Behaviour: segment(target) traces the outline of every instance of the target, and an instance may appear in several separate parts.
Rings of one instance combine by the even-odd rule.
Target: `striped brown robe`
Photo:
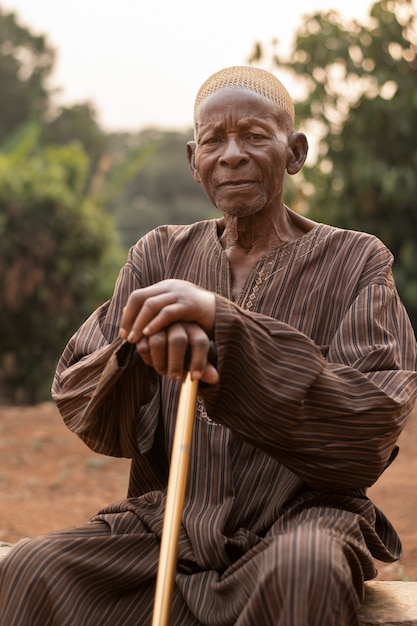
[[[201,385],[179,547],[179,556],[170,623],[177,625],[226,625],[338,626],[357,624],[357,611],[363,592],[363,580],[375,576],[373,558],[391,561],[400,555],[399,537],[384,516],[366,497],[366,487],[374,483],[395,455],[395,443],[414,404],[417,391],[415,338],[391,277],[392,254],[374,236],[319,224],[305,235],[265,256],[256,264],[237,302],[232,302],[229,265],[218,239],[216,220],[185,226],[164,226],[148,234],[133,247],[117,282],[113,298],[94,313],[71,339],[58,366],[52,393],[68,427],[98,453],[132,458],[128,498],[101,511],[84,526],[21,542],[3,563],[0,593],[0,626],[150,625],[170,454],[179,388],[177,383],[156,376],[117,335],[122,309],[131,291],[170,277],[185,279],[216,293],[215,337],[220,381],[215,387]]]

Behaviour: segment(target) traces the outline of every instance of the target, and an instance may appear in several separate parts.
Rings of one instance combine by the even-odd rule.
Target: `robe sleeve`
[[[52,387],[52,396],[55,401],[67,427],[75,433],[95,452],[112,456],[137,457],[140,453],[141,444],[148,448],[148,442],[142,439],[149,438],[145,424],[142,431],[138,433],[138,417],[141,411],[145,411],[157,388],[157,377],[136,354],[135,347],[118,338],[118,330],[123,308],[131,291],[141,286],[143,282],[135,268],[140,266],[139,261],[131,258],[139,252],[132,249],[128,261],[120,272],[112,298],[93,313],[70,340],[58,363]],[[156,412],[148,412],[150,420],[157,421]],[[153,423],[148,432],[154,428]]]
[[[217,296],[215,338],[218,354],[220,381],[216,388],[203,390],[210,418],[228,426],[238,436],[264,451],[289,468],[310,486],[342,489],[369,486],[379,477],[395,454],[395,444],[406,420],[414,405],[417,393],[416,346],[414,333],[394,285],[388,262],[371,281],[362,285],[331,341],[326,354],[307,336],[289,325],[262,315],[245,311],[221,296]]]

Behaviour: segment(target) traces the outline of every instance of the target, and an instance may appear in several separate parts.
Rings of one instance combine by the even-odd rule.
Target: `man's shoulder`
[[[167,242],[182,239],[188,239],[192,237],[197,237],[207,235],[215,230],[216,219],[207,219],[188,224],[167,224],[161,225],[150,231],[142,238],[146,240],[155,239],[159,240],[163,239]]]
[[[368,232],[334,226],[327,226],[326,224],[323,234],[326,234],[334,245],[353,246],[369,250],[369,252],[375,251],[390,253],[389,249],[386,246],[376,235]]]

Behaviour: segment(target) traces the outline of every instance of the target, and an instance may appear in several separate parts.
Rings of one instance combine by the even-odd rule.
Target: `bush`
[[[83,195],[89,160],[79,146],[68,145],[64,147],[53,147],[38,151],[32,156],[17,159],[13,154],[0,155],[0,236],[2,243],[0,251],[0,290],[2,301],[0,309],[0,402],[33,403],[49,398],[52,378],[57,360],[70,335],[97,305],[107,297],[120,263],[112,222],[94,203]]]

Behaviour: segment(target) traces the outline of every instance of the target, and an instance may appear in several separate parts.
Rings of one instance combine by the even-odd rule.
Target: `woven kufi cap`
[[[288,113],[293,122],[295,117],[294,105],[291,97],[287,90],[279,80],[272,74],[268,71],[250,66],[234,66],[220,70],[207,79],[200,88],[196,97],[194,109],[194,115],[198,107],[208,96],[224,88],[242,88],[260,94],[273,102]]]

